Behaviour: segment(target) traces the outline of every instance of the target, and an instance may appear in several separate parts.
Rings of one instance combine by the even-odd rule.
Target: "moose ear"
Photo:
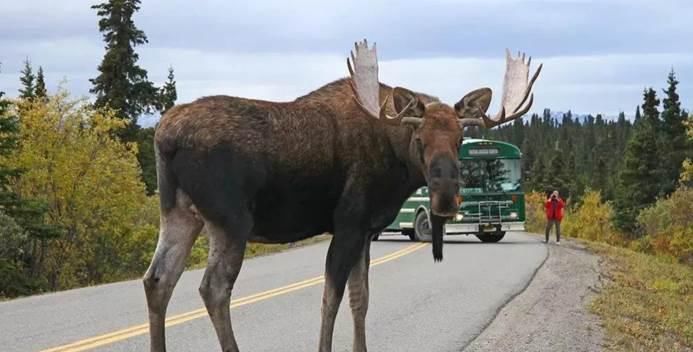
[[[419,117],[423,117],[425,109],[425,105],[424,104],[415,93],[407,89],[400,87],[395,87],[392,93],[395,109],[397,114],[399,115],[403,112],[402,110],[406,109],[403,115],[406,116]]]
[[[483,113],[484,115],[489,107],[492,97],[492,90],[488,88],[481,88],[471,92],[466,95],[458,102],[454,106],[456,112],[459,118],[481,118]]]

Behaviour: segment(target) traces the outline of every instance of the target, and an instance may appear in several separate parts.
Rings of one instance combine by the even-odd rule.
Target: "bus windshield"
[[[463,193],[503,192],[507,192],[520,191],[521,184],[520,159],[477,159],[475,160],[461,160],[461,187]]]

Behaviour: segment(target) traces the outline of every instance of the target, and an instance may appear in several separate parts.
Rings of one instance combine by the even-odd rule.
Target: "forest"
[[[98,25],[105,44],[105,53],[94,78],[90,79],[94,101],[76,97],[63,88],[48,93],[45,83],[51,74],[27,59],[20,76],[21,87],[16,98],[8,98],[5,92],[0,92],[0,299],[98,284],[140,277],[146,269],[157,241],[159,219],[153,144],[154,127],[143,128],[136,123],[142,114],[163,113],[177,101],[175,74],[173,68],[168,68],[168,81],[158,88],[147,77],[147,70],[138,65],[135,47],[147,43],[146,34],[135,26],[131,16],[139,9],[140,0],[106,1],[92,7],[99,18]],[[693,123],[677,93],[678,79],[672,69],[661,89],[646,88],[632,120],[622,114],[615,119],[599,115],[574,116],[571,112],[557,114],[546,108],[542,115],[529,115],[510,124],[490,131],[469,131],[469,135],[508,141],[519,146],[523,153],[523,187],[531,213],[528,223],[536,231],[543,222],[540,209],[545,193],[557,188],[568,203],[569,212],[565,226],[566,235],[628,246],[642,251],[671,256],[684,263],[693,264],[693,224],[689,212],[693,207]],[[203,262],[207,256],[205,238],[200,237],[188,262],[189,267]],[[260,250],[251,246],[248,251]]]
[[[568,212],[564,228],[567,235],[618,244],[646,252],[672,256],[687,264],[693,264],[693,189],[693,117],[682,108],[682,102],[677,92],[679,82],[673,69],[667,76],[659,96],[657,89],[650,87],[643,90],[641,105],[634,107],[634,120],[629,120],[622,111],[616,119],[608,119],[599,114],[574,117],[571,112],[556,114],[545,108],[542,115],[535,114],[489,131],[471,131],[471,135],[506,141],[519,146],[523,154],[523,190],[528,193],[527,202],[533,217],[529,222],[530,229],[542,233],[544,223],[542,205],[546,195],[556,189],[567,202]]]

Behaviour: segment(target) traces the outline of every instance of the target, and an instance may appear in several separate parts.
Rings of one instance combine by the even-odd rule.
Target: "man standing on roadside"
[[[545,202],[545,208],[547,219],[547,223],[545,231],[545,243],[548,243],[549,239],[549,235],[551,227],[555,225],[556,231],[556,243],[560,245],[560,223],[563,217],[563,209],[565,204],[563,200],[561,199],[557,190],[554,190],[550,196]]]

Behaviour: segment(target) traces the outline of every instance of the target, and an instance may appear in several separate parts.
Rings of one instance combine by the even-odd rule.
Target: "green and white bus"
[[[481,139],[464,139],[459,151],[461,184],[460,189],[461,202],[459,211],[455,218],[448,221],[445,227],[445,235],[459,234],[474,235],[483,242],[499,242],[508,231],[524,231],[525,213],[525,204],[521,181],[521,151],[517,146],[505,142]],[[426,186],[415,191],[407,200],[394,221],[383,232],[398,232],[414,241],[430,241],[431,233],[429,222],[429,198]]]

